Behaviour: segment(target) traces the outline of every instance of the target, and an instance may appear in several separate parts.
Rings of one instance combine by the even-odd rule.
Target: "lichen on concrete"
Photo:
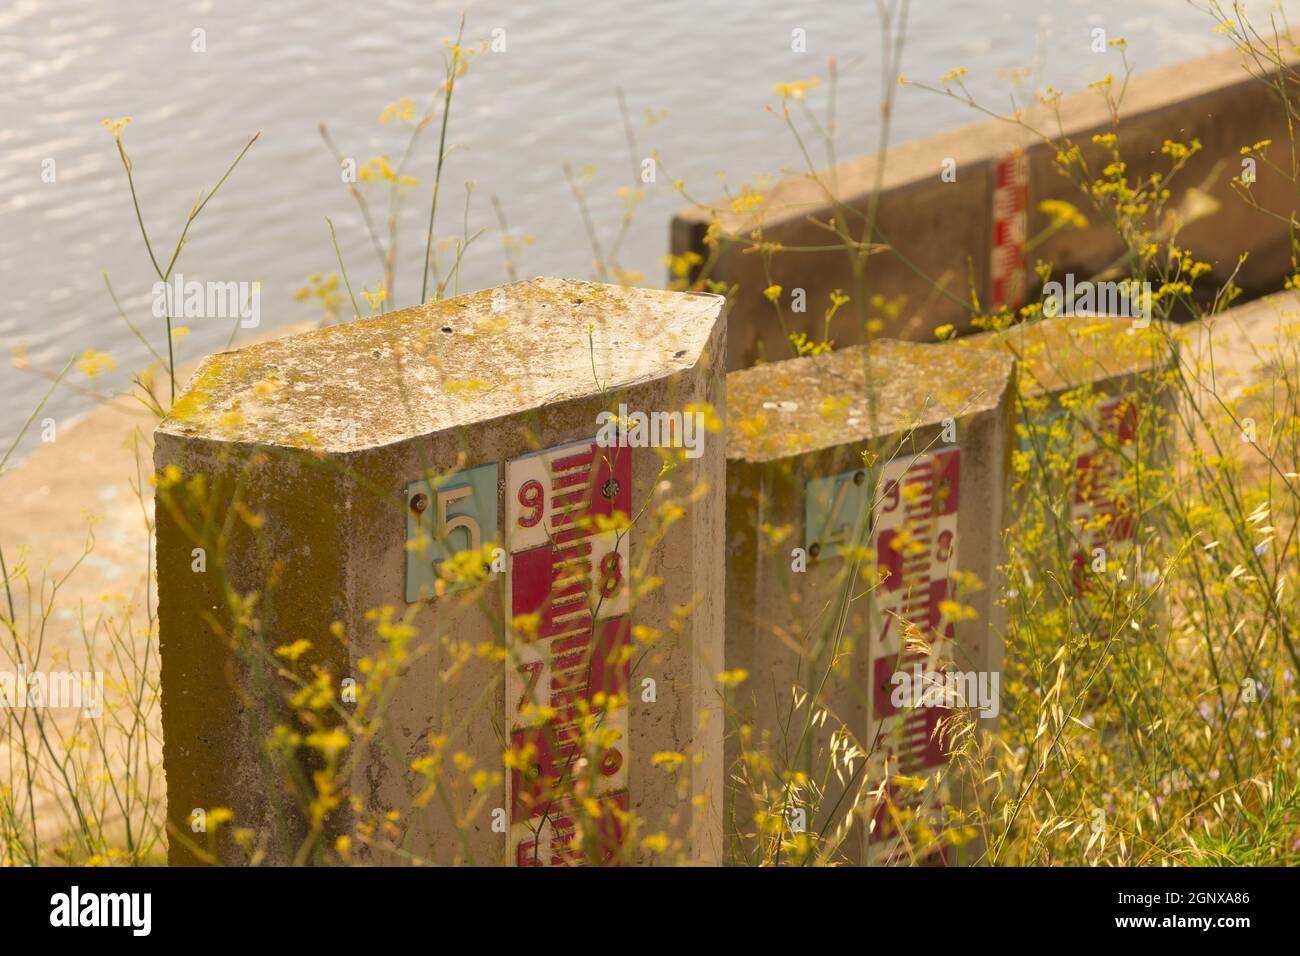
[[[1006,330],[982,333],[956,340],[959,348],[997,351],[1014,355],[1021,364],[1020,389],[1027,396],[1039,396],[1139,373],[1165,365],[1169,354],[1167,324],[1153,319],[1148,328],[1138,328],[1131,317],[1078,315],[1056,317],[1016,325]]]
[[[1014,360],[1006,353],[881,339],[869,345],[854,346],[816,356],[791,359],[733,372],[728,377],[728,459],[767,462],[938,423],[948,418],[956,419],[997,406],[1014,372]]]
[[[158,431],[183,437],[346,452],[385,445],[406,438],[507,416],[601,389],[616,389],[691,367],[707,340],[719,297],[612,286],[588,282],[539,278],[210,356]]]

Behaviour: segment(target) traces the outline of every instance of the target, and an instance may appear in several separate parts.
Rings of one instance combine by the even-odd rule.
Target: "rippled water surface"
[[[108,272],[128,313],[158,350],[166,336],[150,313],[152,275],[106,118],[133,117],[125,131],[145,218],[160,255],[170,252],[189,209],[255,130],[262,137],[194,226],[177,268],[188,278],[262,282],[262,327],[319,317],[319,308],[292,298],[309,274],[337,268],[324,217],[334,219],[354,287],[376,288],[375,254],[316,127],[325,120],[346,155],[399,155],[406,140],[399,123],[379,124],[384,105],[408,94],[425,108],[441,80],[443,39],[455,33],[460,4],[382,0],[358,4],[295,0],[186,3],[133,0],[7,0],[0,8],[0,282],[6,305],[0,323],[0,448],[7,447],[49,383],[10,364],[7,353],[19,346],[35,366],[59,366],[88,347],[108,353],[118,364],[93,383],[102,393],[121,388],[149,354],[117,315],[100,273]],[[449,140],[457,145],[445,168],[438,235],[458,237],[467,180],[475,180],[468,231],[492,226],[468,251],[458,277],[461,291],[493,285],[506,277],[490,196],[498,196],[513,233],[534,237],[521,254],[521,273],[589,277],[593,258],[562,166],[594,167],[589,189],[593,217],[606,243],[614,239],[623,201],[615,194],[633,175],[615,90],[623,89],[641,155],[656,151],[663,163],[620,250],[621,265],[660,282],[671,210],[681,202],[668,183],[683,178],[697,195],[717,195],[722,175],[735,186],[800,164],[795,142],[765,107],[775,101],[772,84],[815,76],[833,53],[841,64],[839,154],[875,150],[879,138],[880,30],[872,3],[601,0],[582,4],[468,0],[466,38],[478,39],[504,28],[506,51],[481,55],[458,87]],[[902,72],[931,82],[955,65],[967,67],[969,88],[992,105],[1006,104],[1010,71],[1029,67],[1033,85],[1075,90],[1119,67],[1118,55],[1090,52],[1093,27],[1127,38],[1130,61],[1140,70],[1223,48],[1211,18],[1182,0],[913,0]],[[409,170],[418,178],[403,233],[395,304],[413,303],[437,138],[429,134]],[[892,136],[902,141],[975,120],[970,110],[917,90],[903,89]],[[195,320],[178,344],[183,360],[223,346],[231,330],[228,321]],[[92,405],[93,397],[63,389],[45,412],[66,423]],[[808,53],[791,52],[791,30],[806,30]],[[206,52],[192,51],[195,28],[205,32]],[[41,180],[51,158],[56,182]]]

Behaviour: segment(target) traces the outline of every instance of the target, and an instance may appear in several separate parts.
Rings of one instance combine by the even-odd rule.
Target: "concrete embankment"
[[[1292,268],[1287,216],[1296,201],[1295,185],[1283,172],[1289,165],[1287,113],[1275,87],[1278,69],[1231,50],[1143,73],[1061,99],[1055,111],[1040,103],[1024,112],[1024,124],[1050,138],[1048,143],[1013,122],[992,119],[892,148],[887,154],[853,158],[828,171],[786,179],[765,190],[762,203],[738,213],[724,200],[684,209],[672,220],[672,252],[710,257],[703,238],[716,217],[722,234],[740,238],[721,253],[710,277],[738,286],[729,317],[729,369],[791,356],[786,331],[821,339],[824,310],[834,289],[852,294],[854,281],[846,253],[831,248],[841,241],[824,226],[835,218],[859,236],[874,207],[876,240],[893,248],[869,258],[866,294],[904,302],[897,318],[884,317],[880,336],[928,341],[943,324],[967,329],[973,295],[983,307],[1035,293],[1034,260],[1051,263],[1056,273],[1092,278],[1114,264],[1123,251],[1112,225],[1092,215],[1086,228],[1060,230],[1032,249],[1025,244],[1051,226],[1052,216],[1038,208],[1044,200],[1063,200],[1087,211],[1083,195],[1057,162],[1057,145],[1076,144],[1094,179],[1110,161],[1109,147],[1092,139],[1115,129],[1105,95],[1120,99],[1117,143],[1130,183],[1169,172],[1173,161],[1165,141],[1200,146],[1170,182],[1172,216],[1182,221],[1175,240],[1214,269],[1200,281],[1207,289],[1233,278],[1251,294],[1275,291]],[[1250,192],[1259,208],[1234,193],[1233,181],[1247,171],[1241,149],[1271,139],[1278,168],[1257,159]],[[860,341],[854,306],[841,309],[829,332],[837,348]],[[770,258],[770,282],[749,240],[759,228],[763,241],[787,247]],[[925,109],[927,92],[904,89],[897,109]],[[781,286],[785,330],[763,292],[772,284]],[[1283,59],[1293,67],[1299,31],[1278,41]],[[791,309],[795,289],[805,292],[806,311]]]

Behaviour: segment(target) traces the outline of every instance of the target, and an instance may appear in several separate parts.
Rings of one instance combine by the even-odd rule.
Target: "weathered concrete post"
[[[1072,315],[1055,317],[957,340],[957,348],[1001,351],[1015,356],[1020,364],[1018,411],[1021,422],[1016,465],[1023,470],[1055,477],[1050,459],[1064,455],[1070,460],[1050,499],[1060,501],[1059,522],[1074,532],[1073,572],[1077,586],[1083,587],[1089,571],[1099,572],[1133,541],[1143,467],[1151,474],[1166,467],[1172,454],[1166,421],[1177,395],[1168,378],[1177,361],[1167,325],[1158,320],[1114,316]]]
[[[744,854],[757,832],[798,841],[800,831],[822,837],[811,851],[847,863],[894,859],[898,836],[885,805],[867,792],[895,774],[925,775],[944,764],[954,742],[934,730],[948,708],[919,704],[923,688],[897,699],[902,684],[942,669],[974,675],[994,700],[976,702],[968,692],[961,701],[995,718],[997,688],[987,682],[1001,670],[1001,630],[995,600],[1006,505],[1014,362],[1009,356],[937,345],[883,341],[734,372],[728,376],[727,657],[729,671],[749,672],[729,701],[727,763],[735,783],[727,811],[728,840]],[[891,793],[895,808],[908,805],[908,795]],[[943,849],[926,846],[921,857]]]
[[[268,862],[349,858],[530,865],[720,859],[723,727],[716,676],[722,669],[724,469],[725,324],[721,298],[538,279],[211,356],[156,433],[162,706],[172,862],[245,860],[260,851]],[[227,807],[245,833],[200,834],[195,812]]]

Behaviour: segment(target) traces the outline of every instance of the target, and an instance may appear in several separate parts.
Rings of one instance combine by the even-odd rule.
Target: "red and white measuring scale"
[[[538,615],[536,629],[512,629],[506,689],[512,751],[529,754],[526,765],[511,769],[508,786],[510,861],[517,866],[583,865],[591,855],[602,861],[615,855],[626,834],[619,814],[629,811],[627,753],[630,626],[628,572],[628,529],[599,528],[597,519],[631,514],[631,447],[601,447],[594,440],[568,444],[512,459],[506,466],[506,538],[509,555],[507,590],[512,621],[522,615]],[[583,746],[581,727],[585,712],[596,715],[595,731],[608,744],[594,752]],[[577,793],[596,802],[595,833],[577,841],[579,820],[591,830],[591,814],[576,805]],[[609,697],[622,698],[617,707],[608,706]]]
[[[944,741],[935,731],[939,721],[951,713],[942,706],[894,706],[894,673],[912,671],[915,663],[924,671],[933,671],[938,660],[952,658],[953,624],[944,624],[940,604],[952,594],[951,573],[956,564],[961,451],[955,446],[916,456],[900,456],[884,465],[880,495],[871,536],[878,570],[888,574],[876,592],[876,614],[868,650],[871,667],[868,747],[874,746],[873,762],[892,779],[893,775],[924,776],[935,772],[949,760]],[[873,828],[868,837],[867,864],[888,860],[901,839],[884,804],[875,815]],[[903,792],[887,783],[891,803],[898,809],[915,808],[930,792]],[[928,655],[906,649],[904,621],[918,627],[933,651]]]
[[[990,266],[991,306],[995,310],[1004,305],[1014,310],[1024,303],[1026,294],[1025,247],[1028,228],[1029,186],[1028,160],[1023,152],[1015,152],[999,159],[995,167],[995,182],[992,203],[993,232],[992,253]]]

